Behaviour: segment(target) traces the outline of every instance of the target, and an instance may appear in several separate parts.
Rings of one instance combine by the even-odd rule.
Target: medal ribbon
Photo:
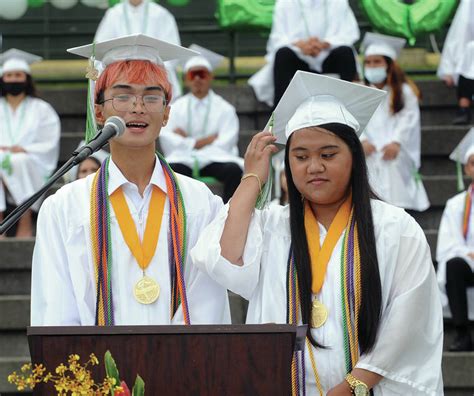
[[[359,314],[361,299],[361,265],[357,226],[354,216],[353,209],[349,206],[349,216],[344,234],[343,245],[340,256],[341,295],[343,339],[345,355],[346,373],[351,372],[359,358],[358,332]],[[287,280],[287,323],[297,325],[300,321],[301,308],[298,278],[292,246],[290,246],[288,261]],[[298,351],[294,353],[291,369],[292,396],[306,395],[305,379],[306,378],[304,352]],[[307,338],[306,343],[319,396],[323,396],[323,389],[318,373],[312,345]],[[352,201],[350,195],[339,210],[338,214],[347,203]],[[312,234],[307,232],[307,236]]]
[[[347,226],[350,216],[352,205],[352,195],[350,194],[340,207],[330,226],[322,247],[320,249],[320,243],[319,226],[315,216],[308,202],[305,200],[305,211],[304,218],[306,235],[311,261],[312,283],[312,290],[313,294],[317,294],[321,290],[325,277],[327,266],[335,246],[344,230]]]
[[[108,171],[109,157],[104,162],[94,178],[91,190],[91,204],[90,215],[92,254],[94,262],[94,269],[97,287],[95,324],[101,326],[114,325],[114,314],[111,276],[113,268],[110,223],[110,198],[108,194]],[[170,210],[168,234],[168,257],[171,287],[170,306],[170,318],[172,319],[181,305],[185,324],[191,324],[184,276],[187,253],[187,227],[185,205],[176,176],[161,154],[156,152],[164,173],[167,186],[167,192],[170,204]],[[146,229],[149,223],[148,219]]]
[[[464,207],[463,220],[463,236],[465,240],[467,240],[469,229],[471,213],[472,203],[473,186],[471,183],[471,185],[466,192],[465,203]]]
[[[140,243],[139,236],[137,231],[123,192],[122,188],[119,188],[112,193],[109,199],[117,218],[118,223],[124,239],[127,245],[144,273],[146,269],[149,265],[155,253],[160,231],[166,197],[166,194],[156,186],[154,185],[150,202],[145,231],[142,244]]]

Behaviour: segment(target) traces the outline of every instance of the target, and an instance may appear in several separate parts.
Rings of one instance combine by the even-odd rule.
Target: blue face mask
[[[381,83],[385,81],[387,77],[387,73],[386,68],[382,66],[383,67],[367,67],[364,69],[364,73],[365,77],[369,82],[373,84],[377,84]]]

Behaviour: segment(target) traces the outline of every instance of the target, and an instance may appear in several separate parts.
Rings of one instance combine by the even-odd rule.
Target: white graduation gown
[[[46,199],[39,213],[36,242],[33,255],[31,305],[31,326],[95,325],[96,286],[90,232],[90,193],[94,174],[86,178],[75,181],[63,187],[54,195]],[[144,305],[136,301],[133,294],[134,285],[142,276],[142,271],[124,240],[112,207],[110,217],[112,249],[112,288],[115,325],[150,325],[185,324],[181,306],[170,320],[170,278],[168,256],[169,202],[167,198],[165,205],[156,252],[146,271],[147,275],[157,281],[161,288],[160,296],[154,304]],[[185,279],[191,324],[231,323],[227,291],[194,265],[188,254],[185,269]],[[188,250],[194,246],[203,227],[207,225],[223,205],[220,198],[212,194],[204,184],[178,174],[179,183],[186,207],[188,234]],[[165,177],[158,159],[150,183],[141,199],[135,184],[129,183],[111,160],[109,170],[109,194],[122,185],[133,220],[142,239],[146,224],[152,184],[166,191]]]
[[[345,45],[350,46],[359,39],[360,34],[357,22],[347,0],[299,0],[295,1],[277,0],[274,8],[272,30],[267,44],[266,65],[250,78],[248,82],[253,88],[258,100],[272,106],[274,97],[273,71],[275,54],[280,48],[288,46],[304,61],[314,70],[320,72],[324,61],[332,49]],[[292,44],[296,41],[310,37],[318,37],[320,40],[330,42],[330,48],[321,52],[318,56],[314,57],[302,54],[300,49]]]
[[[440,298],[428,245],[422,230],[411,216],[407,215],[403,210],[379,201],[372,201],[372,210],[375,221],[375,234],[382,290],[382,315],[377,339],[372,351],[361,357],[356,367],[375,372],[385,377],[374,389],[375,396],[416,395],[442,395],[441,359],[442,355],[443,325]],[[206,227],[191,254],[195,263],[218,282],[249,300],[247,323],[285,323],[287,308],[287,262],[290,243],[289,206],[274,205],[263,211],[255,210],[250,225],[243,257],[244,265],[240,267],[230,263],[220,255],[220,241],[227,215],[229,205],[225,205],[211,224]],[[345,360],[342,329],[340,261],[343,235],[335,246],[328,265],[324,283],[318,298],[329,310],[328,320],[320,329],[312,329],[313,337],[330,349],[315,349],[315,359],[323,388],[325,393],[345,379]],[[307,394],[314,396],[317,392],[309,356],[306,351]],[[320,240],[322,245],[327,232],[320,224]]]
[[[474,23],[473,19],[474,11],[474,0],[461,0],[445,40],[443,49],[437,73],[440,78],[447,76],[452,76],[457,84],[460,75],[469,79],[474,79]]]
[[[19,205],[32,195],[37,192],[56,168],[59,155],[60,125],[59,117],[51,105],[41,99],[27,96],[14,112],[4,97],[0,98],[0,146],[10,147],[17,145],[25,149],[27,153],[10,153],[10,158],[12,169],[12,175],[5,169],[0,168],[0,212],[5,210],[6,204],[4,187],[8,189],[15,205]],[[4,150],[0,149],[0,162],[9,154]],[[32,208],[38,210],[39,203]],[[9,120],[10,128],[8,126],[7,118]]]
[[[99,25],[95,36],[94,41],[98,42],[132,34],[142,33],[160,40],[166,41],[173,44],[181,45],[179,33],[176,21],[173,15],[164,7],[149,0],[145,0],[138,6],[133,6],[127,1],[118,4],[107,10]],[[175,70],[176,66],[176,62],[165,62],[165,66],[173,89],[173,100],[181,96],[182,92],[181,86]],[[128,15],[129,24],[125,23]],[[148,15],[145,14],[148,6]]]
[[[243,168],[243,159],[238,156],[238,149],[237,145],[239,132],[239,121],[234,107],[220,96],[211,90],[204,99],[199,99],[190,93],[178,99],[171,107],[170,115],[167,125],[162,128],[160,135],[160,145],[169,163],[180,163],[192,168],[197,160],[200,169],[212,163],[233,162]],[[212,143],[200,149],[193,148],[197,139],[218,133],[218,138]],[[173,132],[177,128],[181,128],[187,133],[188,137],[183,137]]]
[[[393,116],[390,107],[390,91],[376,111],[360,138],[362,142],[366,140],[376,147],[376,151],[366,158],[371,186],[379,197],[391,204],[407,209],[422,211],[427,209],[430,204],[421,178],[417,177],[420,164],[420,154],[421,138],[420,115],[418,100],[412,89],[408,84],[403,84],[404,108]],[[387,161],[383,159],[382,147],[393,142],[399,142],[401,149],[396,159]],[[388,87],[383,88],[388,91]]]
[[[438,262],[438,269],[437,274],[439,286],[442,293],[442,298],[445,317],[451,317],[446,291],[446,262],[453,258],[459,257],[465,260],[474,272],[474,261],[467,254],[474,251],[474,207],[471,208],[471,221],[466,241],[464,238],[462,229],[463,225],[464,208],[466,192],[463,192],[456,195],[447,201],[442,217],[438,234],[436,258]],[[468,288],[468,304],[469,318],[474,321],[474,288]]]

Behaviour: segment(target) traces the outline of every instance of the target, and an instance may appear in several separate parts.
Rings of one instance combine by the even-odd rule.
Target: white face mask
[[[386,68],[382,66],[383,67],[367,67],[364,69],[364,73],[365,77],[369,82],[373,84],[377,84],[381,83],[385,81],[387,77],[387,73]]]

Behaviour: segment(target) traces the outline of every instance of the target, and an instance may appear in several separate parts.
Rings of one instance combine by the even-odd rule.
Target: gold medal
[[[328,311],[326,307],[319,301],[315,299],[312,304],[311,319],[311,327],[314,328],[318,328],[324,325],[328,317]]]
[[[160,287],[156,281],[151,278],[147,276],[143,276],[136,284],[134,288],[134,295],[137,301],[142,304],[151,304],[157,300],[160,293]]]

